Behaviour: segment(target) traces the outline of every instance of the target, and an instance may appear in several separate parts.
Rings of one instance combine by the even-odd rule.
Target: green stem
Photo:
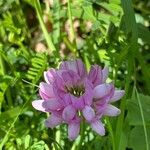
[[[70,41],[69,41],[67,37],[64,37],[63,40],[66,45],[70,51],[74,53],[74,47]]]
[[[71,36],[73,40],[74,45],[73,50],[76,54],[77,53],[78,56],[77,49],[76,38],[74,29],[73,25],[72,12],[71,11],[70,0],[68,0],[68,15],[71,29],[70,32],[71,30]]]
[[[50,52],[56,51],[56,49],[52,41],[52,39],[47,30],[42,17],[42,12],[39,0],[34,0],[34,4],[36,11],[38,19],[40,24],[45,37],[47,44],[49,48],[49,52],[52,53]]]
[[[11,96],[11,92],[9,88],[9,86],[6,91],[6,95],[8,103],[9,108],[13,107],[13,104]]]
[[[3,59],[1,55],[0,57],[0,61],[1,73],[3,75],[5,75],[5,69]]]
[[[4,69],[2,57],[1,55],[0,57],[0,63],[1,73],[4,74],[3,70],[4,72]],[[4,100],[0,100],[0,113],[1,115],[1,111],[2,101]]]
[[[82,146],[82,144],[84,137],[84,120],[81,124],[81,136],[80,141],[78,145],[77,150],[80,150]]]
[[[145,137],[146,146],[146,150],[149,150],[148,138],[147,131],[146,127],[145,120],[143,112],[143,110],[140,99],[137,89],[135,87],[135,90],[138,102],[139,106],[142,119],[144,131]]]
[[[108,127],[110,133],[112,144],[113,150],[117,150],[116,149],[115,146],[116,148],[115,143],[114,134],[112,128],[109,118],[106,118]]]
[[[131,56],[128,60],[128,73],[126,79],[125,91],[126,91],[124,98],[121,100],[120,108],[121,110],[121,114],[118,118],[116,128],[116,133],[115,137],[116,145],[116,150],[119,150],[121,135],[122,135],[122,131],[124,119],[125,109],[126,104],[126,100],[128,97],[129,88],[131,79],[132,72],[133,66],[133,59]]]
[[[56,48],[58,48],[60,47],[59,43],[60,43],[59,39],[60,41],[60,29],[61,31],[60,26],[60,8],[61,10],[60,5],[60,0],[55,0],[54,3],[54,5],[52,9],[53,11],[53,23],[54,21],[53,25],[53,29],[54,29],[52,33],[53,35],[53,40],[54,44],[58,44],[56,46]]]
[[[118,75],[118,70],[119,66],[118,64],[115,68],[115,72],[114,79],[114,83],[116,83]]]

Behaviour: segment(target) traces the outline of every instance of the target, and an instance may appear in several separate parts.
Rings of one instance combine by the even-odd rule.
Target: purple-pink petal
[[[47,71],[44,71],[44,78],[47,83],[52,84],[53,83],[55,79],[55,75],[56,73],[55,69],[52,68]]]
[[[115,90],[114,93],[113,97],[110,99],[110,102],[114,102],[119,100],[124,96],[125,92],[124,90]]]
[[[105,108],[107,105],[107,101],[98,101],[93,104],[96,106],[94,106],[97,114],[102,114],[105,109]]]
[[[62,100],[60,103],[62,102],[63,104],[63,98],[66,93],[65,88],[64,82],[63,82],[62,78],[59,78],[59,77],[54,81],[53,85],[53,89],[54,93],[57,98]]]
[[[95,87],[94,90],[94,98],[98,99],[102,98],[107,95],[110,94],[111,91],[113,87],[112,84],[104,83],[105,84],[101,84]]]
[[[72,140],[76,139],[79,134],[80,128],[80,123],[78,122],[71,122],[68,126],[68,137],[71,141]]]
[[[67,70],[69,71],[64,71],[62,74],[63,81],[64,81],[66,85],[75,85],[78,81],[80,78],[77,73],[76,73],[71,70]]]
[[[92,83],[94,86],[94,87],[102,83],[102,72],[101,67],[97,65],[93,65],[90,70],[88,77],[88,78]]]
[[[53,98],[50,99],[43,102],[43,107],[44,107],[46,111],[51,112],[51,110],[56,110],[62,108],[62,106],[57,99]]]
[[[44,112],[45,112],[45,107],[44,109],[43,104],[44,100],[36,100],[32,102],[32,106],[37,110]]]
[[[88,80],[84,80],[85,92],[83,96],[84,101],[85,105],[89,105],[89,107],[92,103],[93,97],[93,86],[89,80],[87,79]]]
[[[60,69],[67,70],[71,70],[78,74],[81,78],[85,76],[86,74],[86,70],[84,65],[80,59],[76,59],[78,60],[69,61],[65,61],[60,65]]]
[[[108,77],[109,70],[108,67],[104,67],[102,71],[102,82],[104,83]]]
[[[102,136],[106,135],[105,134],[105,129],[103,124],[101,123],[103,122],[101,122],[97,120],[91,123],[91,128],[98,134]]]
[[[72,106],[70,105],[66,107],[63,111],[62,116],[64,120],[68,122],[72,120],[75,116],[76,112],[75,108]]]
[[[91,122],[94,118],[95,117],[95,113],[93,109],[89,106],[85,106],[85,107],[82,111],[84,118],[89,122]]]
[[[78,110],[79,110],[83,109],[85,105],[84,101],[84,97],[83,96],[79,97],[79,98],[72,95],[71,94],[71,99],[73,107]]]
[[[46,84],[48,83],[41,82],[40,85],[40,97],[41,95],[42,99],[47,100],[53,97],[55,97],[53,90],[53,88],[51,84]]]
[[[105,110],[103,112],[104,115],[111,116],[116,116],[120,114],[121,113],[120,109],[119,109],[116,107],[112,105],[108,104],[105,108]]]
[[[62,123],[63,120],[61,120],[63,119],[53,114],[51,114],[49,118],[45,121],[45,125],[48,127],[53,128],[58,125]]]

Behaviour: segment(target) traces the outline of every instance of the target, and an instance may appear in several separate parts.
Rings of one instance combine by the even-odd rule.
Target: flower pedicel
[[[37,110],[50,113],[50,117],[46,121],[46,126],[52,128],[62,123],[68,124],[68,136],[70,140],[74,140],[79,134],[81,121],[84,119],[88,122],[92,129],[101,136],[105,135],[105,129],[103,124],[100,119],[104,116],[116,116],[120,114],[120,110],[111,104],[111,103],[116,101],[120,99],[124,94],[124,90],[116,90],[112,83],[105,83],[108,76],[108,68],[106,67],[102,70],[100,66],[96,65],[91,66],[89,73],[86,70],[84,65],[80,59],[72,61],[66,61],[62,62],[58,70],[56,69],[50,69],[44,73],[44,77],[46,82],[41,82],[39,88],[39,92],[42,100],[36,100],[32,102],[33,107]]]

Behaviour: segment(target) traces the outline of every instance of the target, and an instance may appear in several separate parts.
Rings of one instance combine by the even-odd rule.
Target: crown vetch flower
[[[37,110],[50,113],[50,117],[45,122],[46,126],[52,128],[62,123],[68,123],[68,135],[69,139],[74,140],[78,136],[80,128],[80,123],[84,118],[88,122],[93,130],[100,135],[104,135],[105,133],[104,125],[101,121],[102,116],[117,116],[121,111],[110,103],[117,101],[124,95],[124,90],[116,90],[113,83],[105,83],[108,76],[108,69],[106,66],[103,70],[100,66],[96,65],[91,66],[89,73],[86,70],[84,65],[80,59],[72,61],[65,61],[60,65],[59,69],[50,69],[44,73],[44,77],[46,82],[41,82],[39,86],[39,93],[41,97],[41,100],[36,100],[32,102],[33,107]]]

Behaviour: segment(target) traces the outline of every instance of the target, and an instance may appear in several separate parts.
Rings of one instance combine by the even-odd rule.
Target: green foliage
[[[141,94],[138,94],[136,89],[135,88],[135,93],[133,93],[132,99],[128,101],[128,107],[127,107],[129,111],[128,110],[128,114],[127,118],[130,125],[134,125],[135,127],[131,130],[130,134],[129,147],[132,147],[134,149],[138,149],[142,148],[145,149],[149,149],[150,144],[148,139],[149,139],[150,134],[149,133],[149,126],[150,124],[149,117],[148,117],[150,114],[149,108],[150,104],[150,98],[149,96],[145,96]],[[135,138],[138,141],[140,141],[140,146],[139,145],[135,145]],[[137,130],[141,128],[142,126],[142,131],[141,131],[137,133]],[[141,144],[142,142],[144,143],[145,141],[145,145],[143,144]],[[133,111],[134,109],[134,113]]]
[[[144,131],[142,126],[137,126],[133,128],[130,133],[128,146],[134,150],[141,150],[141,149],[145,150],[146,148],[145,138]],[[147,129],[148,139],[150,139],[150,128],[148,125]],[[150,143],[148,140],[149,144],[150,146]]]
[[[140,110],[138,102],[137,97],[135,97],[133,98],[128,100],[127,104],[128,114],[128,120],[130,125],[135,125],[139,126],[143,124],[142,122],[142,118],[140,112]],[[146,96],[141,94],[139,95],[142,107],[145,120],[146,125],[148,125],[149,127],[150,123],[150,119],[149,117],[150,113],[149,109],[150,103],[150,96]]]
[[[77,0],[79,1],[67,0],[66,3],[58,0],[54,0],[52,5],[50,1],[30,0],[1,0],[0,3],[0,149],[13,150],[21,149],[34,150],[58,150],[62,149],[69,150],[101,150],[124,150],[128,148],[134,150],[148,150],[150,146],[149,140],[150,138],[150,85],[149,87],[150,79],[150,52],[149,54],[150,45],[149,16],[150,12],[148,0],[138,1],[140,0]],[[85,63],[88,70],[92,64],[97,64],[102,66],[106,65],[110,67],[109,81],[113,80],[116,86],[125,89],[126,93],[124,97],[121,101],[116,103],[122,112],[120,116],[112,119],[105,118],[104,121],[106,128],[106,135],[101,137],[92,132],[90,128],[85,124],[83,127],[84,131],[82,132],[83,138],[79,137],[76,141],[68,141],[67,136],[66,125],[52,129],[47,129],[44,125],[44,121],[47,116],[33,109],[31,105],[32,100],[39,99],[38,90],[38,85],[43,79],[43,72],[49,68],[56,67],[62,60],[75,58],[80,57]]]
[[[36,56],[31,59],[31,66],[28,70],[26,76],[28,79],[32,81],[32,83],[36,83],[41,77],[42,76],[44,71],[46,70],[47,64],[47,59],[46,55],[42,54],[36,54]]]

